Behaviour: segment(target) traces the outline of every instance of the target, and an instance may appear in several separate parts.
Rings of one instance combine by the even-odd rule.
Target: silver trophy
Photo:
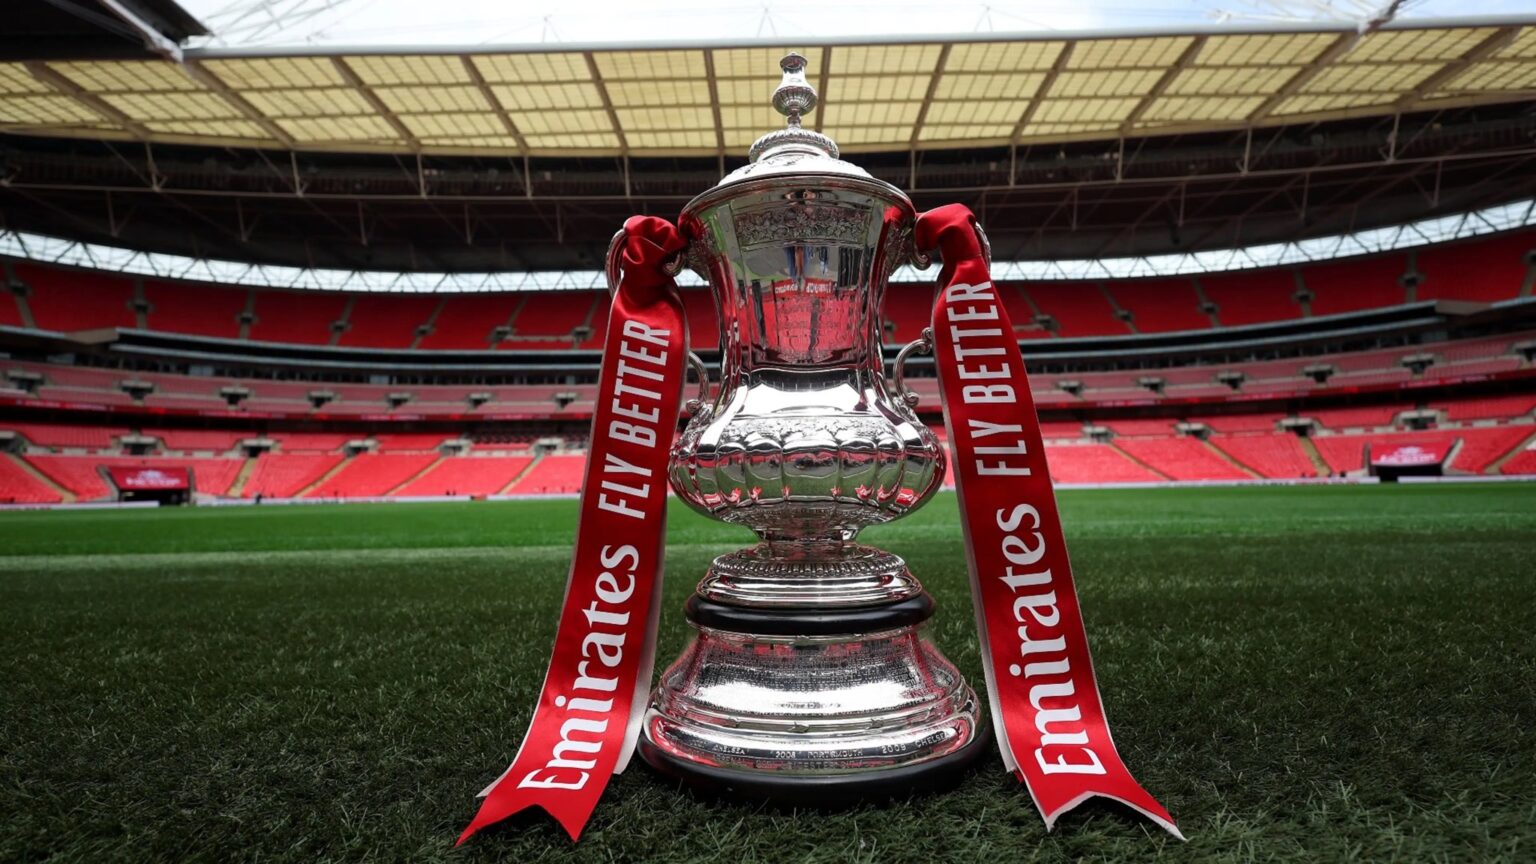
[[[796,801],[903,793],[958,774],[980,752],[988,735],[975,694],[952,664],[921,633],[935,606],[899,556],[855,542],[861,528],[898,518],[926,502],[942,485],[946,457],[936,437],[911,411],[917,399],[902,386],[902,363],[922,342],[907,346],[896,359],[894,389],[886,374],[881,349],[881,303],[892,270],[919,257],[911,244],[916,211],[906,193],[840,158],[833,140],[800,124],[818,97],[805,78],[805,58],[789,54],[772,104],[789,119],[787,128],[764,135],[749,150],[751,162],[689,202],[679,224],[692,240],[685,263],[709,281],[721,317],[721,390],[713,401],[699,406],[671,454],[671,486],[685,502],[712,518],[750,527],[761,542],[716,559],[685,609],[697,636],[661,678],[645,718],[639,746],[643,758],[663,772],[718,791]]]

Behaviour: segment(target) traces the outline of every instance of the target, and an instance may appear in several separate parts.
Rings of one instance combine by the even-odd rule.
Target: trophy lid
[[[797,180],[843,179],[859,186],[876,186],[887,195],[906,201],[906,195],[894,186],[873,176],[863,168],[841,159],[838,146],[828,135],[802,126],[803,115],[814,109],[818,102],[817,92],[806,78],[807,60],[801,55],[792,51],[779,62],[784,78],[771,97],[776,110],[787,118],[786,128],[769,132],[756,140],[749,149],[749,163],[727,175],[715,186],[698,196],[684,208],[684,213],[695,212],[706,203],[730,196],[737,186],[755,181],[790,182]]]

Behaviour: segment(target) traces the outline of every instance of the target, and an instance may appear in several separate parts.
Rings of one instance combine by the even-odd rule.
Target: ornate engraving
[[[735,229],[738,241],[744,247],[767,245],[787,245],[798,242],[817,241],[834,241],[861,246],[868,244],[869,210],[827,205],[793,204],[753,212],[741,213],[735,217]]]

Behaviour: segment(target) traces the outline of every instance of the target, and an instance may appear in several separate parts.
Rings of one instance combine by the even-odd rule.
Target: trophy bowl
[[[974,693],[951,663],[921,634],[935,604],[899,556],[855,542],[862,528],[898,518],[926,502],[943,485],[945,452],[900,385],[901,361],[916,345],[897,357],[895,387],[886,375],[881,345],[881,309],[888,278],[897,266],[912,260],[913,203],[901,190],[838,158],[836,144],[799,123],[817,97],[806,81],[804,59],[792,53],[781,64],[785,76],[773,102],[790,123],[753,144],[750,162],[686,205],[678,224],[691,241],[686,262],[711,285],[721,325],[721,386],[715,399],[697,410],[671,452],[670,482],[677,495],[702,514],[755,531],[758,544],[716,559],[686,607],[696,638],[661,678],[642,727],[639,752],[655,768],[698,784],[737,793],[793,800],[840,800],[869,793],[901,794],[959,772],[978,754],[988,733]]]

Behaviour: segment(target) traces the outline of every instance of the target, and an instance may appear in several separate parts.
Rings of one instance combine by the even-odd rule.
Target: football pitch
[[[833,812],[779,810],[697,798],[637,763],[610,786],[578,846],[545,817],[517,818],[455,850],[452,842],[476,809],[474,795],[507,764],[521,739],[548,656],[574,535],[575,501],[0,513],[0,861],[61,860],[870,862],[1133,860],[1531,860],[1536,843],[1536,484],[1064,491],[1063,512],[1100,684],[1117,743],[1131,771],[1176,815],[1188,844],[1112,805],[1085,805],[1047,834],[1028,796],[992,755],[955,791]],[[930,634],[979,688],[981,676],[955,499],[944,494],[919,513],[863,537],[903,556],[940,602]],[[659,662],[674,658],[688,634],[680,607],[712,557],[749,542],[751,534],[707,521],[678,506],[672,512]]]

